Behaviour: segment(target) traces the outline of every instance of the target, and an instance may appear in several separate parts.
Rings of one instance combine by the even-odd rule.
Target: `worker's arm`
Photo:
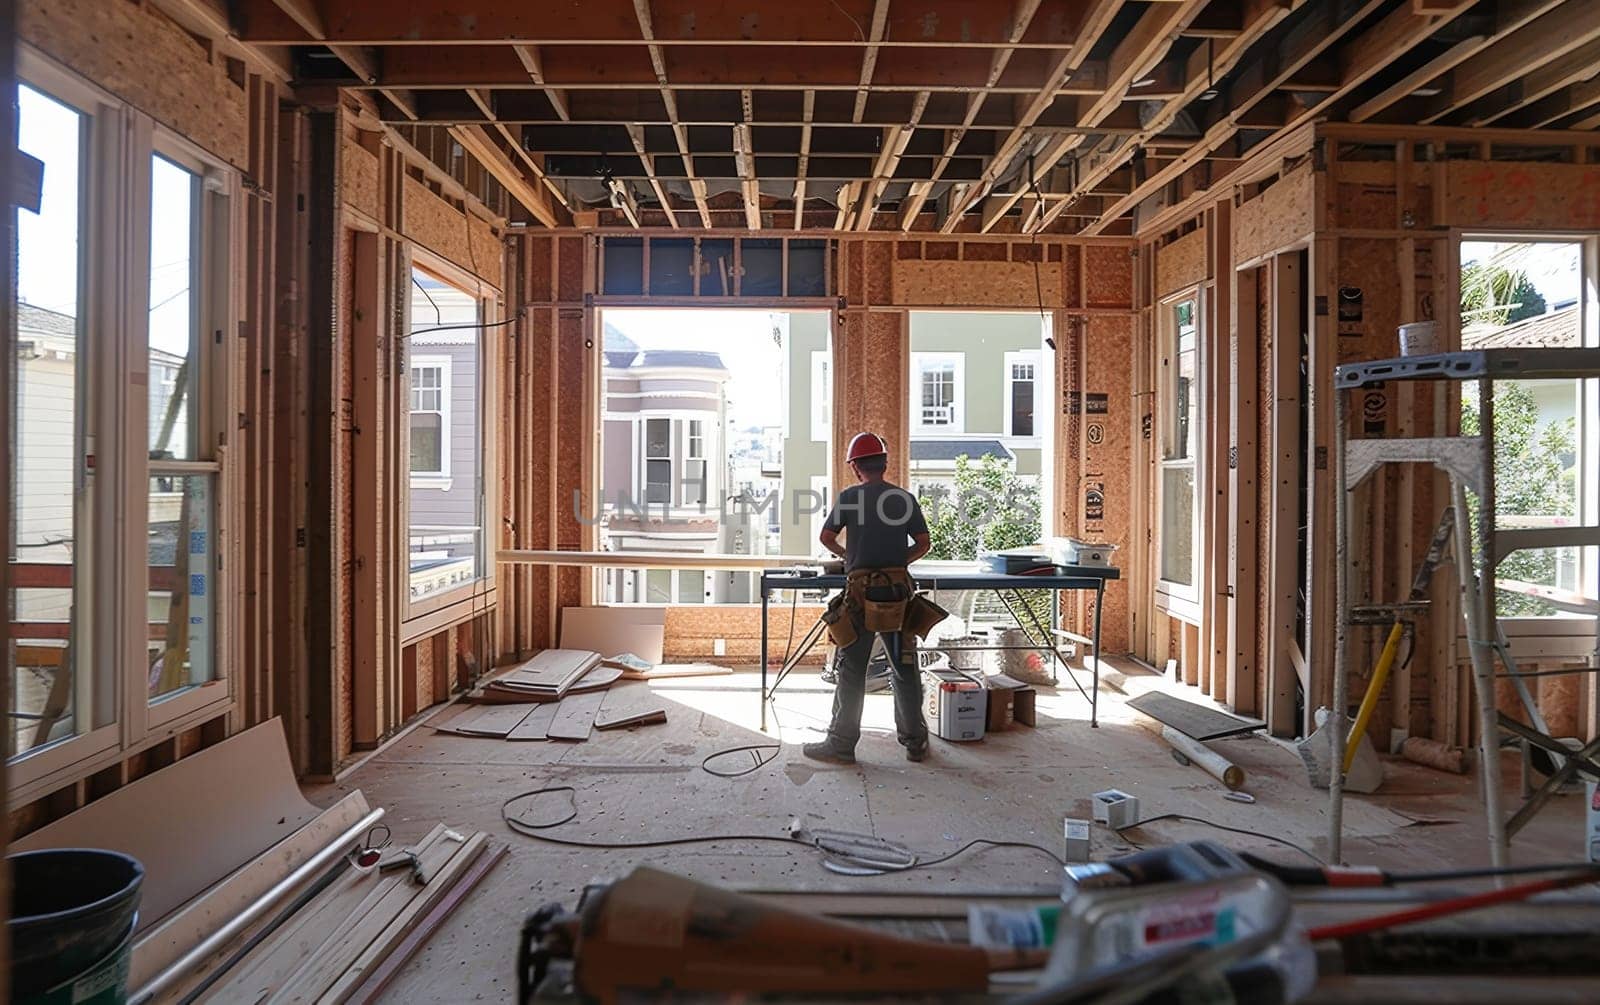
[[[840,558],[846,557],[846,549],[838,542],[839,534],[837,530],[825,526],[820,532],[819,539],[823,547],[830,553]]]
[[[907,555],[907,565],[910,565],[926,555],[931,550],[931,537],[929,533],[924,532],[912,535],[913,543]]]

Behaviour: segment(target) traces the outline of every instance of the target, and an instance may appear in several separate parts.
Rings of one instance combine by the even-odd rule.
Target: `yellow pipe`
[[[1348,739],[1341,770],[1347,773],[1352,766],[1358,745],[1365,732],[1397,653],[1403,630],[1401,622],[1396,621],[1392,627],[1373,673]]]

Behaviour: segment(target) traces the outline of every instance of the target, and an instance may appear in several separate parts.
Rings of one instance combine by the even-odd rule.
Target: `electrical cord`
[[[1207,819],[1180,813],[1166,813],[1150,817],[1116,830],[1119,836],[1126,840],[1125,831],[1141,827],[1164,820],[1174,820],[1194,822],[1219,830],[1253,838],[1262,838],[1292,849],[1320,865],[1326,864],[1321,858],[1303,847],[1287,840],[1272,835],[1221,824]],[[1142,846],[1130,841],[1136,848]]]
[[[757,771],[776,758],[781,749],[781,743],[762,743],[737,746],[717,751],[704,758],[701,763],[702,769],[713,776],[726,779],[739,778]],[[750,752],[755,763],[738,771],[724,771],[713,769],[710,765],[714,759],[743,752]],[[762,751],[772,751],[769,755],[762,757]]]
[[[824,863],[842,864],[845,868],[832,870],[853,875],[870,875],[913,871],[939,865],[980,847],[1030,849],[1047,856],[1057,865],[1064,865],[1062,858],[1043,846],[1026,842],[981,838],[971,840],[951,853],[926,860],[900,845],[875,836],[823,829],[808,832],[793,820],[787,835],[757,834],[719,834],[630,842],[597,842],[558,837],[544,832],[571,822],[579,816],[574,786],[556,785],[521,792],[506,799],[501,806],[502,820],[512,832],[532,839],[561,846],[597,850],[634,850],[734,842],[780,844],[805,847],[825,853]],[[568,796],[570,811],[559,819],[531,823],[524,815],[512,813],[512,804],[542,796],[563,793]]]

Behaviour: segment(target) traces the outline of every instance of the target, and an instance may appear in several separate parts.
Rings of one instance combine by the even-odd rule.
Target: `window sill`
[[[453,479],[447,476],[425,475],[419,475],[413,474],[410,479],[410,487],[414,489],[433,489],[447,491],[452,487]]]
[[[1155,604],[1158,610],[1162,610],[1170,617],[1198,627],[1202,625],[1202,611],[1197,600],[1175,593],[1168,592],[1163,588],[1169,585],[1164,582],[1155,595]],[[1180,589],[1176,584],[1172,584],[1173,588]]]

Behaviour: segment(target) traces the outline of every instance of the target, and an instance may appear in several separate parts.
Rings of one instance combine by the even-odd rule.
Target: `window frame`
[[[93,658],[84,669],[89,686],[74,691],[108,692],[112,721],[7,759],[7,807],[22,805],[232,710],[235,700],[229,580],[240,471],[226,461],[223,416],[230,413],[240,362],[230,339],[207,339],[203,333],[232,331],[242,311],[229,281],[240,258],[241,183],[237,170],[24,43],[18,46],[16,85],[24,85],[76,110],[86,118],[80,160],[81,194],[78,358],[88,370],[77,386],[85,401],[78,412],[84,455],[93,458],[88,512],[82,521],[91,557],[74,572],[88,578],[88,605],[73,629]],[[209,636],[211,680],[150,699],[148,691],[149,569],[146,546],[152,476],[210,476],[212,630]],[[188,420],[196,431],[196,458],[152,461],[149,457],[149,325],[151,161],[156,154],[198,175],[191,282],[197,365]]]
[[[683,421],[684,453],[682,468],[678,481],[680,504],[685,507],[705,508],[708,504],[712,487],[707,449],[706,419],[687,418]],[[691,484],[690,465],[696,462],[701,465],[699,479],[699,499],[692,498],[689,489]],[[696,426],[700,427],[698,436],[695,431]]]
[[[644,493],[645,507],[656,505],[671,507],[675,495],[674,488],[676,468],[675,419],[671,412],[641,412],[639,424],[640,432],[639,453],[640,459],[639,484]],[[667,463],[666,499],[651,499],[649,474],[651,462]],[[666,422],[667,432],[664,441],[666,445],[666,456],[652,454],[650,450],[650,421]]]
[[[914,434],[940,435],[965,434],[965,372],[966,352],[917,351],[911,353],[911,428]],[[929,423],[924,420],[923,389],[924,381],[929,371],[949,365],[952,370],[951,408],[954,414],[950,423]]]
[[[1207,496],[1201,481],[1206,470],[1204,430],[1210,418],[1203,396],[1198,394],[1210,362],[1205,353],[1205,290],[1196,284],[1159,300],[1157,311],[1157,330],[1161,367],[1158,381],[1160,437],[1157,447],[1157,466],[1155,492],[1155,526],[1158,530],[1155,553],[1156,607],[1182,620],[1198,623],[1200,618],[1200,546],[1203,521],[1202,502]],[[1165,483],[1168,472],[1188,467],[1191,473],[1190,584],[1185,584],[1164,578]],[[1189,393],[1194,404],[1192,437],[1194,448],[1181,458],[1169,456],[1180,427],[1178,392],[1178,360],[1182,335],[1175,318],[1176,307],[1185,302],[1193,302],[1194,375]]]
[[[1557,230],[1525,231],[1451,228],[1449,268],[1454,268],[1452,288],[1459,289],[1464,243],[1577,244],[1580,264],[1578,305],[1580,343],[1585,347],[1600,347],[1600,232],[1589,230]],[[1515,656],[1522,662],[1575,658],[1574,634],[1592,639],[1600,617],[1573,613],[1498,616]],[[1576,483],[1578,489],[1575,522],[1589,526],[1600,524],[1600,446],[1600,379],[1577,380],[1577,402],[1574,410],[1577,460]],[[1578,546],[1579,592],[1592,598],[1600,588],[1600,548]],[[1463,332],[1459,303],[1446,312],[1448,346],[1461,348]],[[1458,408],[1450,416],[1448,428],[1458,434],[1460,417]],[[1458,646],[1466,646],[1465,631],[1458,626]],[[1593,655],[1592,644],[1582,654]]]
[[[1041,440],[1041,428],[1039,403],[1040,393],[1040,373],[1042,366],[1042,350],[1009,350],[1004,353],[1002,375],[1002,424],[1003,436],[1008,439],[1024,441],[1031,445]],[[1013,368],[1018,365],[1029,365],[1033,370],[1028,382],[1032,385],[1034,416],[1034,428],[1032,433],[1017,434],[1014,427],[1014,397],[1015,385],[1019,381],[1012,375]]]
[[[402,647],[493,610],[496,600],[496,566],[493,528],[498,526],[497,492],[490,487],[498,483],[498,448],[494,417],[499,375],[496,368],[502,334],[503,304],[501,290],[457,265],[414,244],[407,243],[405,261],[399,264],[408,280],[415,269],[477,300],[478,336],[477,395],[479,466],[478,514],[481,518],[477,577],[415,601],[409,596],[409,561],[411,525],[411,491],[402,492],[400,525],[404,536],[391,565],[396,582],[408,585],[398,600],[401,607],[398,644]],[[410,340],[402,340],[401,371],[405,376],[400,391],[407,415],[390,461],[409,474]],[[411,295],[398,296],[404,332],[412,331]],[[452,390],[452,416],[458,407]]]
[[[407,373],[407,405],[411,406],[417,389],[410,383],[412,373],[418,369],[435,369],[439,371],[439,408],[435,410],[420,410],[438,412],[441,425],[440,466],[437,471],[418,471],[410,469],[409,430],[410,417],[420,411],[415,407],[408,407],[408,446],[406,457],[411,487],[449,490],[452,485],[452,462],[450,437],[448,433],[450,427],[453,371],[451,356],[431,355],[408,356],[406,367]]]

